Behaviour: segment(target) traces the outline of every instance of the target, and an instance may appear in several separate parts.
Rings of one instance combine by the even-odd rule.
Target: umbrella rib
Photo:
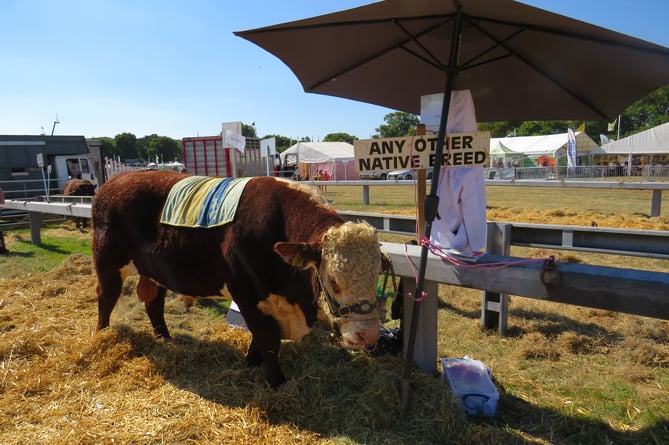
[[[520,34],[526,30],[523,26],[514,32],[506,37],[507,38],[499,39],[492,35],[486,30],[475,23],[467,20],[470,24],[496,42],[496,43],[480,53],[474,56],[460,66],[461,69],[468,69],[468,68],[482,65],[508,57],[516,53],[504,44]],[[500,56],[480,62],[472,63],[495,49],[500,47],[508,52],[506,55]]]
[[[311,85],[306,91],[314,91],[322,85],[335,79],[340,76],[350,72],[386,54],[394,49],[401,49],[408,52],[443,71],[445,68],[432,54],[417,41],[418,38],[448,23],[452,18],[442,21],[435,25],[429,27],[414,35],[410,33],[398,23],[397,19],[390,20],[398,25],[409,37],[401,42],[397,42],[390,46],[385,48],[376,53],[349,66]],[[418,43],[420,47],[424,49],[428,55],[437,61],[431,61],[431,60],[406,48],[405,45],[411,41]]]
[[[538,67],[516,51],[509,47],[506,43],[531,27],[523,25],[513,25],[507,22],[506,25],[519,26],[519,29],[515,32],[503,39],[499,39],[477,23],[471,21],[469,15],[466,20],[474,27],[497,43],[473,58],[458,68],[463,71],[511,56],[515,56],[519,60],[533,70],[549,80],[558,87],[573,98],[601,116],[603,119],[607,119],[606,113],[590,102],[575,93],[564,84],[557,79]],[[493,59],[489,59],[475,64],[470,63],[487,53],[498,47],[508,51],[507,55],[497,57]],[[536,28],[535,31],[542,29]]]
[[[440,70],[445,71],[446,68],[437,57],[418,40],[419,36],[415,36],[411,33],[401,24],[399,20],[394,20],[394,22],[409,38],[412,41],[428,55],[431,61],[428,58],[421,55],[417,52],[405,47],[406,42],[400,45],[400,48]],[[432,30],[445,25],[453,20],[449,19],[444,21],[428,30],[420,34],[423,35]]]
[[[441,62],[431,60],[420,54],[408,48],[400,46],[399,50],[400,49],[408,53],[430,65],[437,69],[442,70],[440,71],[447,72],[448,67],[443,65]],[[431,53],[430,56],[434,57]]]
[[[469,63],[461,65],[457,68],[461,71],[463,71],[485,65],[514,56],[514,54],[508,53],[509,54],[502,55],[475,63]]]
[[[662,47],[651,42],[646,42],[630,36],[624,36],[630,39],[638,40],[646,45],[641,45],[627,42],[613,41],[606,38],[593,36],[582,33],[565,31],[542,26],[523,23],[519,23],[477,16],[467,16],[470,18],[485,22],[517,27],[522,26],[526,30],[572,38],[589,42],[624,48],[632,50],[636,50],[666,57],[669,53],[666,48]],[[602,28],[603,31],[612,32],[612,31]],[[584,24],[586,22],[578,22]]]

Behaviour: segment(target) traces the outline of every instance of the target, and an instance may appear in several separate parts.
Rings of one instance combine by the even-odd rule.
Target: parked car
[[[387,174],[389,174],[385,171],[370,171],[372,172],[368,172],[360,173],[359,175],[360,179],[387,180]]]
[[[387,180],[412,180],[417,178],[417,173],[416,169],[403,169],[399,170],[394,170],[388,173]],[[433,170],[432,167],[426,168],[426,179],[430,180],[432,178],[432,174]]]

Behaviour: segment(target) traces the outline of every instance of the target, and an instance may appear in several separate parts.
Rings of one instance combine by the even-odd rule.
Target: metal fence
[[[498,167],[485,169],[485,178],[489,180],[498,179],[504,180],[519,179],[594,179],[609,178],[632,179],[642,181],[664,181],[669,180],[669,165],[647,165],[630,166],[613,164],[613,165],[582,166],[570,167],[563,166],[553,167]]]
[[[47,195],[46,191],[48,187],[49,194],[59,193],[60,191],[58,184],[58,180],[54,178],[49,180],[42,180],[38,179],[30,180],[16,180],[0,181],[0,190],[2,190],[6,199],[28,199],[40,195]]]

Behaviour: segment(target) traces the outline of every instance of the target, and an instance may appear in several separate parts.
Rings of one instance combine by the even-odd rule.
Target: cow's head
[[[381,267],[381,253],[376,229],[367,223],[347,222],[339,226],[332,227],[324,234],[319,244],[314,244],[295,242],[280,242],[275,244],[275,251],[287,262],[298,268],[315,268],[327,303],[335,322],[339,328],[343,341],[348,348],[355,349],[365,348],[370,350],[374,348],[378,339],[380,326],[379,315],[376,299],[376,287]]]

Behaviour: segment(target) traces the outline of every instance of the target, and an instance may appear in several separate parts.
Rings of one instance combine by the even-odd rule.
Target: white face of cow
[[[381,268],[381,253],[376,229],[366,223],[348,222],[340,226],[331,228],[323,236],[319,274],[324,291],[331,297],[330,307],[335,309],[334,317],[339,326],[343,341],[348,348],[355,349],[363,348],[374,349],[379,336],[380,324],[376,298],[376,286]]]

